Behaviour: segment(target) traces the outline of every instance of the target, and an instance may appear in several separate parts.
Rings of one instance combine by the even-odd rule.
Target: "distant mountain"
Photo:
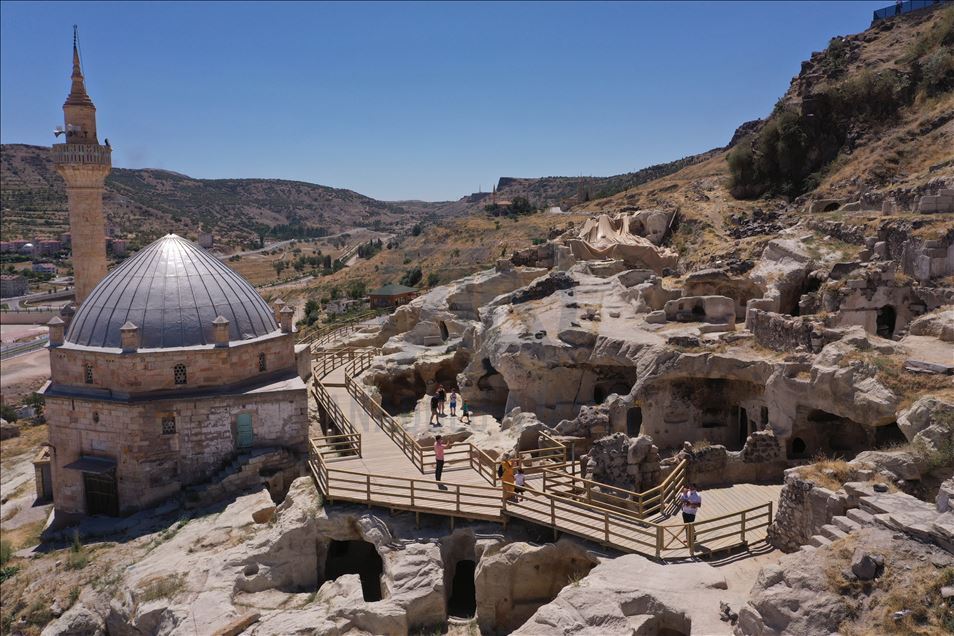
[[[220,245],[252,245],[261,234],[277,238],[290,238],[335,233],[354,227],[395,230],[410,226],[426,215],[439,213],[440,206],[408,209],[397,204],[379,201],[352,191],[302,182],[271,179],[198,179],[166,170],[114,168],[107,179],[104,205],[108,222],[118,234],[131,238],[134,245],[146,243],[170,230],[194,238],[202,230],[212,232]],[[46,147],[6,144],[0,147],[0,203],[2,207],[2,233],[5,240],[21,237],[52,236],[68,231],[67,201],[64,182],[56,173]]]

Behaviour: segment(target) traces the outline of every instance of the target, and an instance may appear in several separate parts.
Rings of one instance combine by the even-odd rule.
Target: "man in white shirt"
[[[702,502],[701,496],[697,490],[695,484],[691,484],[685,488],[680,498],[683,523],[689,524],[694,523],[698,510],[701,506]]]

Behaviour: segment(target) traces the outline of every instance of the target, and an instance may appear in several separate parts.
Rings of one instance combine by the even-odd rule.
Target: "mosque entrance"
[[[99,515],[118,516],[118,490],[114,471],[96,474],[83,472],[87,515]]]

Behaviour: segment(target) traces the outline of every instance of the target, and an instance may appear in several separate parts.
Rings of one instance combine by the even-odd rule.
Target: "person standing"
[[[522,467],[518,467],[516,472],[515,479],[515,501],[519,502],[522,494],[525,490],[525,483],[526,477],[524,471]]]
[[[689,484],[684,490],[680,497],[683,523],[688,524],[694,523],[696,518],[697,513],[702,504],[701,496],[697,490],[695,484]]]
[[[440,417],[439,406],[439,398],[436,393],[435,395],[431,397],[430,404],[431,413],[430,420],[430,424],[433,426],[440,426],[440,422],[439,417]]]
[[[439,383],[435,394],[438,398],[438,409],[439,415],[445,415],[446,392],[442,385]]]
[[[470,412],[469,407],[466,401],[462,401],[462,414],[461,412],[460,422],[464,424],[465,420],[469,425],[470,421]]]
[[[458,396],[456,388],[453,388],[449,397],[450,411],[450,417],[456,417],[456,409],[458,398]]]
[[[445,461],[445,450],[450,448],[451,444],[445,444],[441,435],[435,436],[434,451],[436,463],[435,472],[435,479],[439,484],[442,479],[442,474]]]
[[[504,494],[504,498],[508,500],[512,499],[514,495],[515,477],[513,462],[508,455],[501,463],[501,472],[500,476],[502,484],[502,489]]]

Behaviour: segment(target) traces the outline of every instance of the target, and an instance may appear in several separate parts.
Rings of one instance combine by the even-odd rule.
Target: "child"
[[[449,399],[450,409],[450,416],[456,417],[456,407],[458,399],[458,395],[456,389],[452,389]]]
[[[521,495],[525,489],[525,475],[522,467],[518,467],[515,477],[515,501],[520,501]]]
[[[463,423],[465,422],[470,423],[470,413],[468,404],[464,400],[462,403],[462,413],[460,418],[460,422]]]

